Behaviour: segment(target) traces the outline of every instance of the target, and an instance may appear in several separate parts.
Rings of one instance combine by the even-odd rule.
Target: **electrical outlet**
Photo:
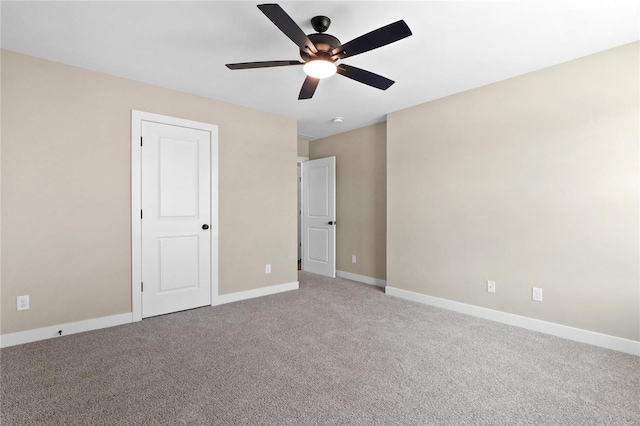
[[[266,264],[265,268],[265,272],[266,274],[270,274],[271,272],[271,264]]]
[[[496,285],[495,281],[489,281],[491,280],[487,281],[487,292],[494,293],[496,292]]]
[[[543,296],[542,289],[540,288],[532,288],[532,300],[535,301],[542,302],[543,300]]]
[[[24,310],[28,310],[29,308],[29,297],[30,296],[27,295],[23,296],[18,296],[17,299],[17,310],[19,311]]]
[[[351,258],[352,263],[355,263],[353,264],[357,263],[357,260],[356,255],[352,255]]]

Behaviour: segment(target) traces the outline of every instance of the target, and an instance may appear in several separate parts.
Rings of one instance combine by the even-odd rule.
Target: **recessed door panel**
[[[166,237],[158,239],[158,260],[159,264],[158,291],[159,294],[184,289],[197,287],[200,285],[199,274],[199,261],[200,257],[199,248],[199,236],[185,236],[183,237]]]
[[[321,262],[325,263],[329,262],[329,249],[328,245],[329,239],[329,230],[324,228],[310,228],[308,230],[308,235],[307,240],[310,241],[308,259],[315,262]]]
[[[313,189],[309,194],[309,209],[308,213],[309,217],[325,218],[329,216],[328,208],[330,203],[328,202],[329,190],[329,170],[328,166],[320,166],[318,167],[310,167],[308,173],[309,187]]]
[[[159,159],[159,189],[160,216],[164,218],[197,217],[198,212],[199,192],[198,182],[199,170],[199,159],[198,140],[179,139],[160,137],[158,141]]]

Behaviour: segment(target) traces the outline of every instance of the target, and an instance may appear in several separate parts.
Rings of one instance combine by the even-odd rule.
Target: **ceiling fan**
[[[411,31],[403,19],[370,32],[343,44],[335,37],[324,32],[329,28],[331,21],[327,16],[317,16],[311,19],[312,26],[317,33],[306,35],[287,13],[277,4],[262,4],[257,6],[275,25],[299,47],[302,60],[291,60],[269,61],[226,64],[229,69],[234,70],[299,65],[303,65],[304,71],[307,75],[302,86],[298,99],[311,99],[321,79],[337,73],[367,85],[383,90],[390,88],[394,81],[366,70],[340,63],[335,64],[339,60],[378,48],[412,35]]]

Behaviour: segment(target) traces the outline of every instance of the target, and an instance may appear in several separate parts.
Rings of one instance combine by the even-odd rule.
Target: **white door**
[[[149,317],[211,304],[211,202],[211,166],[210,162],[211,132],[172,125],[142,121],[142,317]]]
[[[335,278],[335,228],[336,224],[335,209],[335,157],[319,159],[303,162],[303,219],[304,245],[302,270]]]

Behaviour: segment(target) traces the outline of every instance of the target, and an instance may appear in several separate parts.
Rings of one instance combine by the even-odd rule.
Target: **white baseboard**
[[[563,325],[504,312],[458,302],[387,286],[385,290],[386,294],[397,297],[469,315],[527,329],[605,348],[640,356],[640,342]]]
[[[339,278],[343,278],[367,284],[378,286],[384,288],[386,285],[386,280],[379,279],[347,272],[337,270],[335,275]]]
[[[0,337],[0,347],[3,348],[33,342],[57,337],[61,337],[58,332],[62,330],[62,336],[114,326],[120,325],[132,322],[132,313],[121,314],[98,318],[74,322],[51,326],[19,332],[5,334]]]
[[[62,330],[62,336],[114,326],[125,324],[133,322],[133,313],[124,313],[121,314],[69,323],[51,326],[19,332],[5,334],[0,336],[0,348],[8,347],[58,337],[60,337],[59,331]],[[271,286],[219,296],[214,296],[212,306],[263,296],[299,289],[299,282],[294,282]]]
[[[244,291],[227,294],[218,296],[214,296],[212,306],[222,305],[223,304],[265,296],[298,289],[300,284],[296,281],[293,282],[276,285],[265,287]]]

